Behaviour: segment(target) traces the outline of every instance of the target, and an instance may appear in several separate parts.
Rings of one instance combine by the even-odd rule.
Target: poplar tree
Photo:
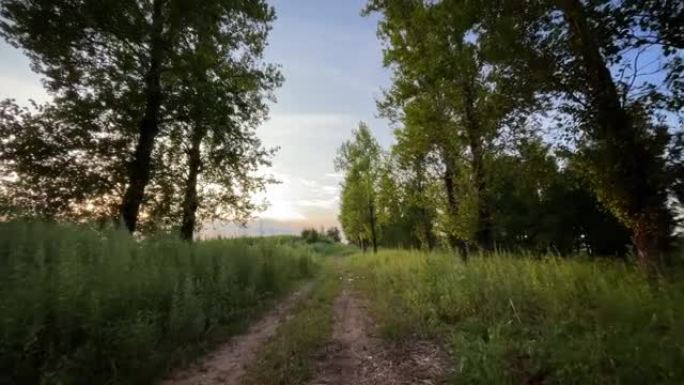
[[[238,180],[249,181],[255,164],[268,158],[257,139],[245,129],[245,122],[261,121],[267,112],[263,99],[281,80],[275,68],[260,64],[261,55],[270,26],[275,17],[273,9],[264,1],[116,0],[38,1],[2,0],[0,4],[0,32],[7,41],[27,53],[35,70],[44,76],[44,83],[66,120],[75,121],[73,132],[100,130],[101,135],[91,135],[92,141],[81,145],[106,147],[108,143],[117,143],[119,151],[104,162],[111,162],[109,169],[123,170],[124,179],[117,213],[129,231],[136,231],[142,209],[148,217],[158,211],[169,213],[178,194],[175,184],[169,182],[174,167],[163,163],[165,153],[177,153],[182,138],[187,138],[190,145],[186,194],[185,235],[195,226],[191,217],[198,202],[191,189],[201,164],[197,160],[197,150],[213,128],[226,133],[215,137],[212,153],[214,167],[232,166],[234,180],[223,179],[224,185],[232,184],[235,192],[240,190]],[[196,102],[188,106],[181,104],[182,100]]]
[[[175,99],[184,86],[194,86],[184,81],[188,71],[187,48],[194,47],[195,59],[202,55],[221,56],[228,61],[241,54],[240,49],[254,45],[261,45],[275,16],[272,8],[264,1],[123,0],[35,1],[1,0],[0,9],[2,34],[11,44],[24,50],[32,60],[33,68],[44,76],[46,86],[58,105],[70,107],[72,112],[87,114],[91,120],[107,121],[109,131],[133,139],[125,150],[126,182],[118,212],[129,232],[135,231],[138,224],[140,211],[145,199],[145,190],[153,175],[155,147],[160,137],[166,134],[169,120],[174,118]],[[225,72],[217,72],[209,81],[219,83],[227,80]],[[199,36],[213,44],[201,44]]]

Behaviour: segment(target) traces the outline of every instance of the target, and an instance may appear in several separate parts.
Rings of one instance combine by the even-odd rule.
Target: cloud
[[[339,197],[334,197],[330,199],[320,199],[300,200],[296,201],[296,204],[301,207],[323,208],[324,209],[336,209],[339,201]]]
[[[332,179],[339,180],[344,178],[344,174],[341,172],[333,172],[331,173],[326,173],[324,176],[327,178]]]

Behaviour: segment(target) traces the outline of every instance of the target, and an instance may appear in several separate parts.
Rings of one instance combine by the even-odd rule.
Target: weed
[[[240,329],[265,303],[289,290],[294,282],[312,276],[317,268],[309,247],[278,238],[221,240],[207,241],[190,244],[167,236],[137,241],[124,232],[111,230],[100,232],[81,226],[60,226],[36,222],[0,223],[0,384],[145,384],[175,363],[192,359],[205,348]]]
[[[359,255],[352,257],[350,263],[365,279],[361,284],[374,300],[377,314],[386,336],[396,338],[412,333],[444,338],[449,344],[457,370],[453,384],[515,384],[524,383],[557,384],[681,384],[684,380],[684,295],[681,287],[669,282],[654,283],[634,268],[620,263],[566,260],[555,258],[527,258],[504,254],[475,258],[466,265],[450,255],[428,255],[416,252],[386,251],[375,256]]]

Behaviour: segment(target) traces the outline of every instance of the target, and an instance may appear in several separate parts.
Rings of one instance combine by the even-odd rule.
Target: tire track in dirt
[[[322,353],[317,366],[317,374],[310,385],[377,385],[442,384],[447,375],[448,355],[436,344],[425,341],[405,341],[401,343],[387,343],[377,336],[377,327],[369,316],[367,302],[349,286],[351,279],[345,279],[342,290],[335,303],[335,321],[332,342]]]
[[[157,385],[239,385],[241,377],[245,374],[245,367],[255,359],[261,346],[275,335],[277,328],[286,320],[296,304],[309,293],[313,286],[313,281],[293,293],[249,328],[245,334],[234,337],[214,351],[188,367],[172,373]]]

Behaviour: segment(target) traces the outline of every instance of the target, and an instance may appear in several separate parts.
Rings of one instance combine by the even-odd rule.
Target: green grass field
[[[221,240],[200,242],[193,245],[170,238],[159,238],[136,241],[126,233],[112,230],[101,232],[78,226],[57,226],[34,222],[0,223],[0,384],[146,384],[173,365],[194,358],[207,348],[242,329],[259,310],[292,288],[297,282],[311,277],[317,268],[312,248],[286,238]]]
[[[339,280],[336,271],[337,267],[334,261],[323,263],[323,270],[308,297],[297,306],[290,319],[279,328],[277,334],[263,349],[257,360],[247,370],[247,374],[243,381],[243,385],[296,385],[306,383],[311,377],[314,372],[315,355],[329,342],[333,326],[333,303],[339,291]]]
[[[316,280],[314,290],[299,304],[247,370],[246,384],[300,384],[311,378],[318,352],[329,342],[333,322],[332,305],[338,291],[340,273],[347,271],[359,278],[353,282],[371,301],[372,315],[380,327],[381,336],[390,339],[427,338],[444,346],[451,357],[451,384],[681,384],[684,377],[684,283],[678,279],[651,279],[631,265],[618,262],[534,257],[504,254],[474,257],[467,265],[451,255],[391,250],[333,258],[324,257],[347,255],[355,249],[335,244],[307,244],[296,237],[249,238],[188,243],[167,237],[136,240],[126,233],[113,230],[97,231],[84,226],[58,226],[35,222],[0,223],[0,384],[150,384],[171,368],[184,365],[243,329],[260,313],[305,280]]]
[[[453,360],[453,384],[674,384],[681,384],[684,379],[684,285],[651,281],[633,268],[619,263],[564,260],[555,258],[535,259],[504,255],[474,258],[466,265],[450,255],[432,255],[402,251],[386,251],[376,255],[354,255],[349,262],[364,279],[359,285],[375,302],[375,314],[387,338],[401,338],[415,333],[445,342]]]

